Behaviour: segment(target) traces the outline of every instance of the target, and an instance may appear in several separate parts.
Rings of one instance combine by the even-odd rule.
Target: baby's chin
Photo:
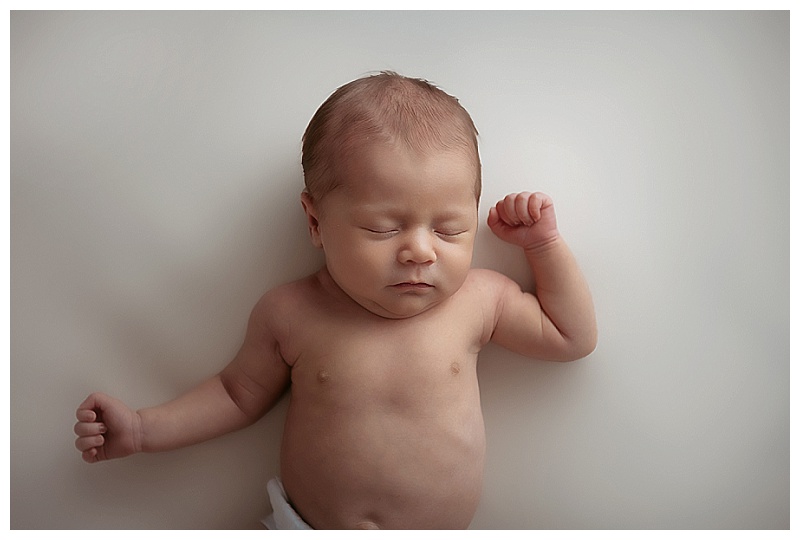
[[[379,316],[386,319],[399,320],[412,318],[428,311],[441,303],[437,302],[421,308],[397,310],[391,310],[379,305],[372,305],[368,306],[361,303],[362,307],[363,307],[375,315]]]
[[[369,312],[386,319],[398,320],[407,319],[420,315],[436,307],[450,296],[446,296],[423,300],[419,299],[406,299],[402,301],[387,302],[383,302],[353,298],[356,302]]]

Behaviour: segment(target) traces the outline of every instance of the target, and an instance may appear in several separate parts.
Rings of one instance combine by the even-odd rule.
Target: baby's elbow
[[[590,333],[578,340],[574,340],[564,352],[563,356],[560,360],[564,362],[569,362],[585,358],[589,356],[596,350],[598,339],[596,329]]]
[[[586,346],[582,348],[577,348],[572,356],[565,361],[574,361],[583,359],[589,357],[596,349],[596,342],[590,346]]]

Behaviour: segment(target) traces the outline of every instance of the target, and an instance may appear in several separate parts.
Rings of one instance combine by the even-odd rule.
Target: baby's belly
[[[485,448],[485,437],[477,384],[474,375],[461,374],[463,378],[460,383],[438,391],[408,389],[404,392],[370,393],[369,389],[342,395],[303,391],[317,388],[294,387],[282,444],[281,476],[289,498],[301,516],[315,528],[448,529],[466,528],[471,522],[481,493]]]

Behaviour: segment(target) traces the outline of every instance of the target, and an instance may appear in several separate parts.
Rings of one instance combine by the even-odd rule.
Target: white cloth
[[[271,530],[308,530],[313,529],[299,515],[294,509],[289,502],[284,488],[279,478],[272,478],[267,485],[267,489],[273,513],[261,521],[267,528]]]

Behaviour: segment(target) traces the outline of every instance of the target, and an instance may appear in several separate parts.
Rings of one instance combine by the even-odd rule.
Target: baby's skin
[[[253,308],[242,349],[223,371],[180,398],[157,407],[135,411],[108,395],[93,393],[79,406],[76,446],[90,463],[147,451],[171,450],[215,437],[255,422],[290,388],[291,396],[282,440],[280,472],[287,496],[302,518],[315,528],[460,529],[470,525],[481,494],[485,441],[476,367],[479,352],[490,340],[522,355],[563,362],[587,356],[596,346],[596,329],[590,291],[557,227],[552,199],[541,193],[510,194],[489,210],[488,225],[496,236],[523,249],[537,285],[535,295],[497,272],[469,268],[479,220],[472,161],[457,151],[426,155],[403,147],[374,144],[345,166],[344,183],[319,200],[304,192],[302,199],[313,244],[324,250],[326,265],[312,276],[269,290]]]

